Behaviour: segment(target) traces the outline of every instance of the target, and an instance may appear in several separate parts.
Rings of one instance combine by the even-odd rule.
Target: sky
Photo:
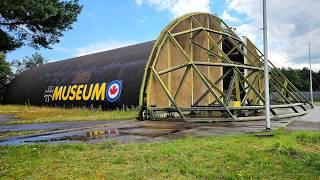
[[[83,9],[77,20],[73,25],[73,29],[65,32],[59,43],[52,46],[52,49],[42,49],[36,50],[30,47],[25,46],[7,54],[7,58],[9,61],[21,59],[26,56],[31,56],[34,52],[38,51],[51,62],[107,50],[153,40],[157,38],[162,29],[174,19],[186,13],[197,11],[198,12],[209,12],[222,18],[229,26],[234,27],[236,32],[241,36],[248,36],[262,51],[262,0],[120,0],[80,0],[80,4],[83,5]],[[317,13],[320,9],[320,0],[267,0],[269,59],[276,65],[282,67],[302,68],[308,66],[308,44],[311,43],[311,57],[313,64],[313,70],[319,71],[320,67],[320,18]]]

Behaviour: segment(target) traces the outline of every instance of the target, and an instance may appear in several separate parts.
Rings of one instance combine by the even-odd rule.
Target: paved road
[[[44,123],[24,124],[16,124],[6,125],[0,126],[0,134],[1,132],[14,131],[23,131],[42,130],[53,130],[70,129],[86,127],[90,126],[94,126],[104,124],[113,123],[118,121],[104,120],[106,121],[78,121],[62,122]]]
[[[293,121],[292,121],[288,124],[286,128],[289,130],[319,130],[320,132],[320,106],[318,105],[311,109],[309,113],[303,116],[293,118]]]

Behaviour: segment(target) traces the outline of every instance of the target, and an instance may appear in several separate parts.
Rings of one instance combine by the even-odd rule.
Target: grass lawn
[[[134,110],[117,110],[109,111],[93,110],[76,108],[66,109],[62,108],[44,107],[17,105],[0,105],[0,114],[15,114],[15,117],[20,120],[12,122],[8,124],[27,123],[53,122],[66,121],[79,121],[102,120],[122,120],[135,119],[137,116],[137,112]]]
[[[268,137],[260,138],[250,134],[215,137],[199,138],[189,138],[159,143],[131,144],[101,143],[103,144],[76,144],[54,145],[34,145],[12,146],[0,147],[0,177],[5,178],[16,178],[39,179],[46,178],[50,179],[55,178],[74,178],[99,179],[103,178],[110,179],[141,179],[154,178],[165,179],[169,178],[176,179],[193,179],[197,178],[212,179],[228,178],[235,179],[249,179],[253,178],[274,179],[320,179],[320,132],[288,132],[287,131],[273,131],[274,137]]]

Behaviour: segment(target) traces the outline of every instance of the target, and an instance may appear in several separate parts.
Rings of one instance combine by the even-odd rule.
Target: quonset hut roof
[[[54,102],[55,105],[72,106],[79,106],[91,104],[95,105],[100,105],[105,108],[113,108],[124,104],[127,106],[138,106],[138,96],[144,72],[145,65],[148,59],[154,43],[153,41],[143,43],[129,46],[74,58],[66,60],[45,64],[31,69],[19,75],[12,81],[7,89],[4,101],[7,104],[25,104],[27,103],[33,105],[49,105],[51,104],[46,102],[45,93],[49,86],[98,83],[107,82],[117,79],[124,81],[121,97],[117,103],[108,103],[108,101],[90,101],[86,102],[78,101]]]
[[[156,41],[152,41],[135,45],[39,66],[31,69],[16,77],[9,86],[6,92],[5,103],[12,104],[52,105],[65,106],[101,106],[106,109],[113,108],[121,108],[125,106],[139,106],[139,115],[141,119],[180,118],[184,120],[211,121],[223,120],[224,121],[265,119],[255,113],[264,110],[264,101],[263,68],[264,56],[248,38],[240,38],[219,17],[206,13],[189,13],[174,20],[163,29]],[[273,97],[271,108],[272,118],[282,118],[302,115],[308,112],[307,108],[313,106],[286,77],[269,61],[270,77],[270,90]],[[288,111],[278,111],[279,108],[286,108]]]

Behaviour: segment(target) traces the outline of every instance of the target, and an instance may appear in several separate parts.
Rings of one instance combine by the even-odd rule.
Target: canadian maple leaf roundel
[[[114,95],[115,94],[118,92],[118,89],[116,85],[114,85],[110,88],[109,92],[110,90],[110,94]]]

